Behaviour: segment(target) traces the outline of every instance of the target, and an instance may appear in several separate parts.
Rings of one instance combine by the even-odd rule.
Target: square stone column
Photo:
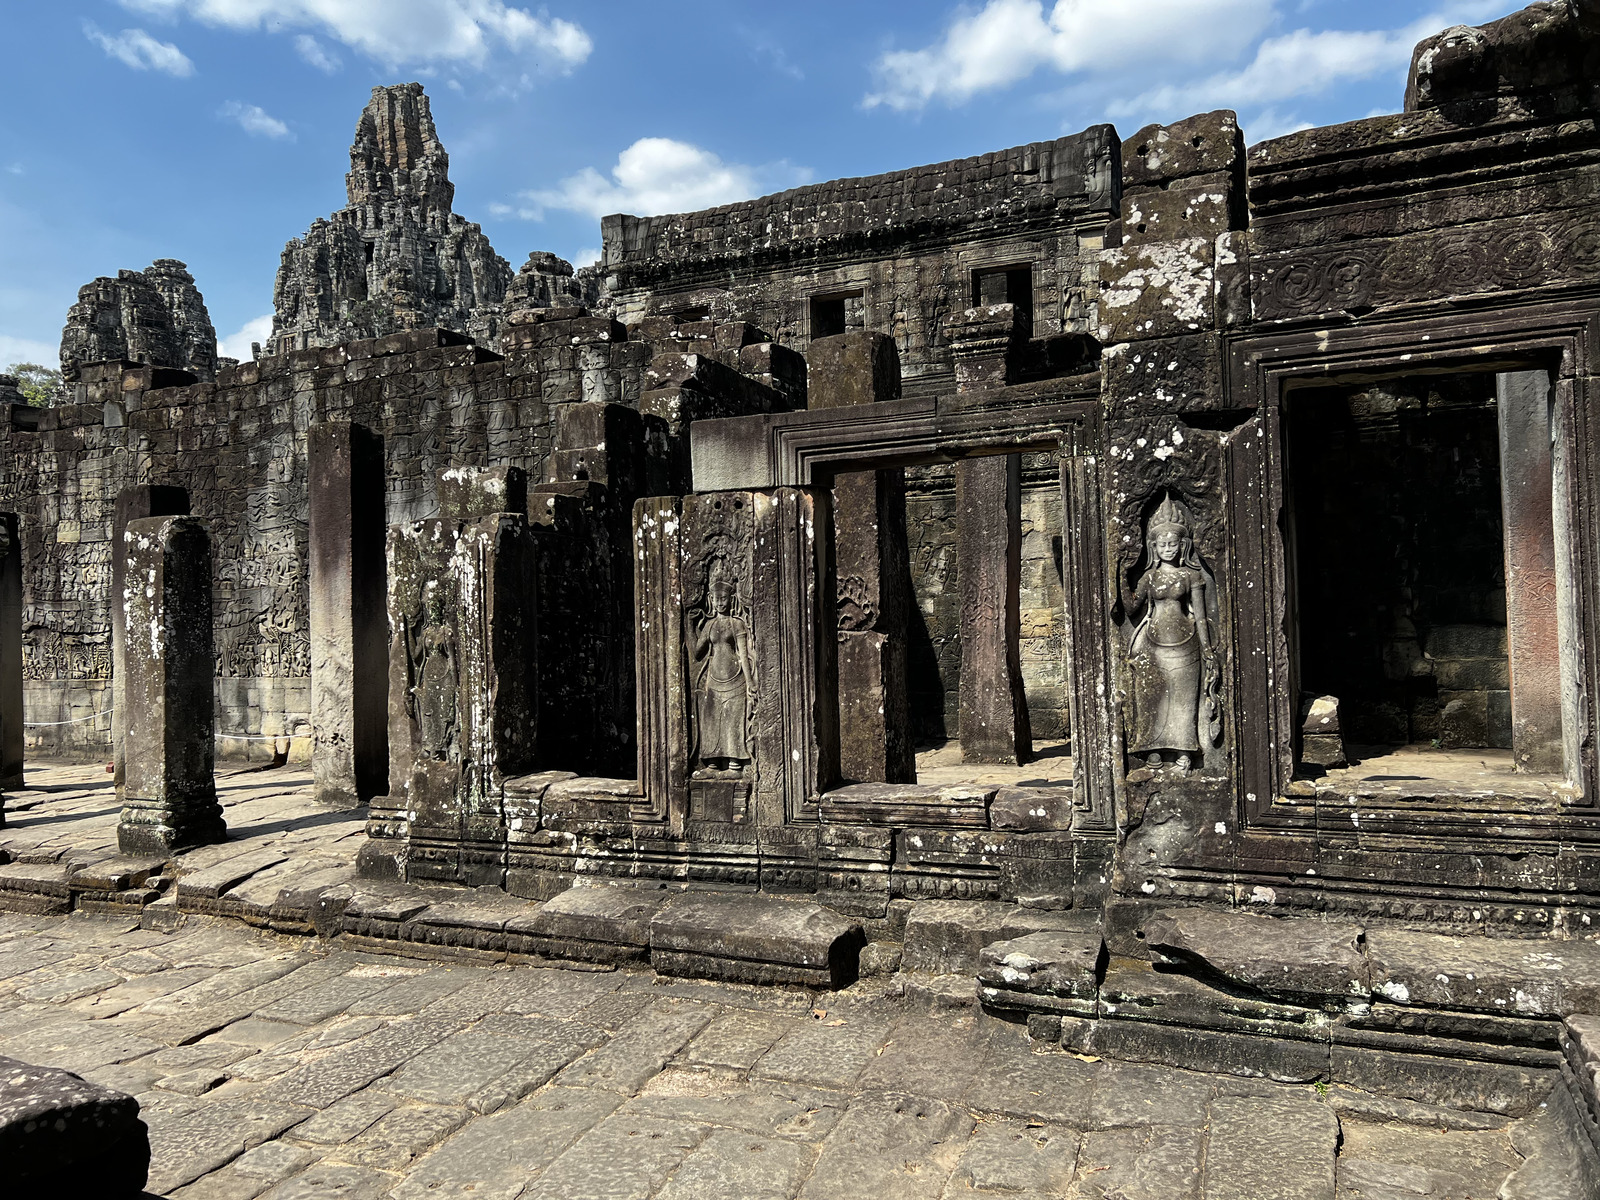
[[[358,866],[366,876],[504,887],[507,875],[503,779],[533,771],[537,729],[537,578],[534,545],[525,513],[500,511],[504,503],[526,504],[526,478],[518,468],[460,468],[443,471],[438,482],[441,517],[391,526],[388,534],[391,793],[373,800]]]
[[[965,460],[956,464],[956,516],[962,650],[959,692],[959,730],[964,762],[1025,762],[1031,752],[1031,729],[1025,700],[1019,655],[1020,507],[1020,456],[1014,454]]]
[[[161,485],[139,485],[122,489],[115,502],[112,533],[111,625],[112,639],[112,684],[111,695],[112,715],[113,783],[120,788],[124,782],[124,757],[125,725],[128,703],[124,684],[126,679],[125,658],[126,623],[124,613],[124,572],[125,557],[121,551],[128,522],[145,518],[188,514],[189,498],[185,488]]]
[[[343,806],[357,805],[388,791],[387,660],[385,469],[382,437],[352,421],[325,421],[312,424],[308,437],[309,540],[309,602],[314,793],[319,802]]]
[[[1512,750],[1518,772],[1559,772],[1563,770],[1560,611],[1554,514],[1554,471],[1551,422],[1551,382],[1545,371],[1498,374],[1497,389],[1505,560],[1506,599],[1511,691]]]
[[[915,783],[916,773],[907,694],[907,647],[908,607],[913,603],[906,526],[904,470],[842,472],[834,478],[833,510],[838,646],[837,673],[841,778],[851,782]],[[808,350],[808,391],[811,408],[846,408],[898,399],[900,392],[899,360],[894,341],[884,334],[855,332],[814,339]]]
[[[22,567],[18,516],[12,513],[0,513],[0,788],[22,788],[24,768],[24,714],[22,672]],[[0,825],[4,825],[2,800],[0,800]]]
[[[124,782],[117,792],[122,808],[118,831],[119,849],[127,855],[163,855],[178,849],[225,840],[226,830],[214,786],[214,670],[211,545],[205,521],[187,515],[130,520],[114,553],[123,563],[124,668],[125,719]]]

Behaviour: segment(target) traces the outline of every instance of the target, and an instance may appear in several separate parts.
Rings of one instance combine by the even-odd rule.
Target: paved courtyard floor
[[[457,965],[339,950],[311,938],[276,935],[229,921],[191,916],[171,934],[142,929],[133,921],[75,913],[69,916],[0,915],[0,1054],[68,1069],[139,1097],[154,1149],[149,1192],[192,1200],[310,1200],[327,1197],[728,1200],[993,1197],[1116,1200],[1411,1200],[1489,1200],[1524,1161],[1550,1145],[1551,1119],[1541,1112],[1517,1121],[1384,1099],[1343,1088],[1298,1087],[1035,1051],[1021,1031],[970,1011],[912,1012],[888,980],[870,980],[837,994],[665,980],[646,972]]]

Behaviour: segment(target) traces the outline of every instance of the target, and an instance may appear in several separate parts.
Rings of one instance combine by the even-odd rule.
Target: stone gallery
[[[362,947],[492,960],[649,965],[659,975],[831,989],[887,975],[930,1004],[966,1005],[1068,1053],[1364,1091],[1478,1114],[1546,1114],[1573,1153],[1560,1178],[1501,1195],[1600,1196],[1600,841],[1600,12],[1593,0],[1545,0],[1491,25],[1448,29],[1416,47],[1402,111],[1247,146],[1230,111],[1120,134],[1111,127],[878,177],[838,180],[688,215],[605,218],[600,263],[581,270],[539,252],[516,272],[453,207],[447,159],[419,84],[374,89],[351,152],[347,205],[283,250],[272,338],[251,362],[218,359],[203,302],[183,264],[168,259],[85,286],[62,338],[73,402],[47,411],[11,405],[0,454],[0,774],[15,785],[28,756],[114,759],[119,825],[102,867],[10,849],[0,906],[22,911],[209,912]],[[216,760],[310,762],[318,803],[366,823],[353,864],[243,897],[228,890],[253,874],[186,887],[185,856],[229,838]]]

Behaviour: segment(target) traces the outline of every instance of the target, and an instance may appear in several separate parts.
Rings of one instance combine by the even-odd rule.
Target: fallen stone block
[[[1021,832],[1041,832],[1071,829],[1073,808],[1071,787],[1036,788],[1020,787],[1003,787],[996,792],[989,811],[990,824],[993,829]]]
[[[4,1191],[15,1196],[76,1196],[133,1197],[143,1193],[150,1162],[148,1131],[139,1116],[140,1103],[132,1097],[88,1082],[66,1070],[32,1066],[11,1058],[0,1057],[0,1163],[4,1163]]]
[[[982,988],[1011,992],[1032,993],[1092,1001],[1096,999],[1104,958],[1104,944],[1098,932],[1049,931],[990,944],[981,951],[977,979]]]
[[[1369,967],[1361,949],[1362,928],[1352,922],[1318,918],[1275,918],[1215,909],[1181,908],[1160,911],[1144,922],[1145,943],[1165,962],[1190,966],[1199,963],[1232,982],[1270,995],[1300,997],[1315,996],[1339,999],[1370,995]]]
[[[1003,939],[1006,920],[1015,912],[1015,906],[999,902],[983,901],[935,900],[916,903],[908,914],[904,938],[903,970],[933,974],[961,973],[970,974],[977,969],[981,950],[990,943]]]
[[[506,923],[508,951],[590,962],[610,963],[646,959],[649,955],[651,921],[670,898],[664,890],[621,886],[575,886],[551,899],[535,912],[515,917]]]
[[[819,905],[752,894],[693,893],[676,896],[650,922],[651,964],[658,972],[744,982],[829,987],[845,987],[856,978],[860,949],[865,941],[861,925]]]

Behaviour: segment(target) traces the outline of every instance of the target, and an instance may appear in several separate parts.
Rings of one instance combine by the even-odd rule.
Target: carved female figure
[[[1220,676],[1213,643],[1214,600],[1211,579],[1194,548],[1192,517],[1183,504],[1169,494],[1150,516],[1146,531],[1146,565],[1127,606],[1139,619],[1128,648],[1134,677],[1136,718],[1130,749],[1153,768],[1163,765],[1163,752],[1176,753],[1175,768],[1187,772],[1196,754],[1220,738]]]
[[[691,651],[696,702],[697,756],[701,764],[714,770],[737,770],[750,760],[749,717],[755,694],[755,676],[747,623],[737,610],[735,586],[720,577],[711,583],[706,594],[711,613],[692,616]]]

